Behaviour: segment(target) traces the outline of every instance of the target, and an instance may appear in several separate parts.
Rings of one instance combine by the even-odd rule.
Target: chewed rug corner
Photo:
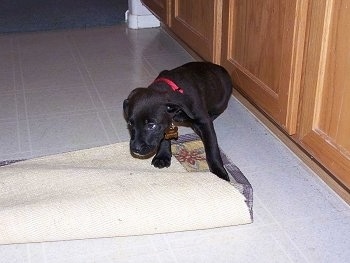
[[[198,135],[193,133],[179,136],[177,140],[172,141],[172,152],[175,158],[184,166],[187,171],[192,172],[204,172],[209,170],[206,160],[205,152],[203,144]],[[248,180],[240,170],[227,156],[220,148],[221,155],[223,160],[224,166],[228,173],[230,178],[230,183],[239,190],[241,194],[243,194],[246,200],[246,203],[249,208],[252,221],[253,219],[253,190],[252,186]]]

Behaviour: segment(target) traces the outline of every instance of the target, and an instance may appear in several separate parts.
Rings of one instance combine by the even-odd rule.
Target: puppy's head
[[[156,153],[160,143],[164,138],[165,130],[171,125],[172,119],[172,113],[161,94],[147,88],[138,88],[133,90],[123,104],[124,116],[127,122],[131,137],[130,142],[130,150],[133,155],[139,158],[147,158]]]

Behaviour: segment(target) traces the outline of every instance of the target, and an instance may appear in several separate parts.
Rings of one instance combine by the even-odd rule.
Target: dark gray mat
[[[77,28],[83,28],[99,26],[108,26],[125,22],[125,12],[128,8],[128,0],[0,0],[0,33],[28,32],[54,30]]]

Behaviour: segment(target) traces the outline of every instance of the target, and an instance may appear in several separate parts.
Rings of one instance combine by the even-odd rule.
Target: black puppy
[[[213,124],[213,120],[225,110],[232,92],[232,84],[230,76],[224,68],[218,65],[207,62],[191,62],[174,69],[162,71],[153,83],[147,88],[137,88],[133,90],[123,104],[124,114],[127,121],[131,136],[130,145],[130,149],[132,154],[138,157],[145,158],[155,155],[151,163],[156,167],[161,168],[170,166],[172,153],[171,152],[171,141],[165,138],[166,131],[171,127],[173,122],[180,122],[188,123],[192,128],[200,137],[203,142],[205,149],[207,162],[211,171],[219,177],[229,182],[229,178],[222,161]]]

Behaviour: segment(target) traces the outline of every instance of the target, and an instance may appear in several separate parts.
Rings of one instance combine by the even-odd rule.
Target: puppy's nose
[[[145,144],[138,143],[134,143],[132,144],[131,145],[131,151],[136,154],[143,154],[143,151],[144,153],[146,146],[145,148]]]
[[[142,152],[142,148],[141,145],[139,145],[133,148],[132,149],[133,152],[139,154]]]

